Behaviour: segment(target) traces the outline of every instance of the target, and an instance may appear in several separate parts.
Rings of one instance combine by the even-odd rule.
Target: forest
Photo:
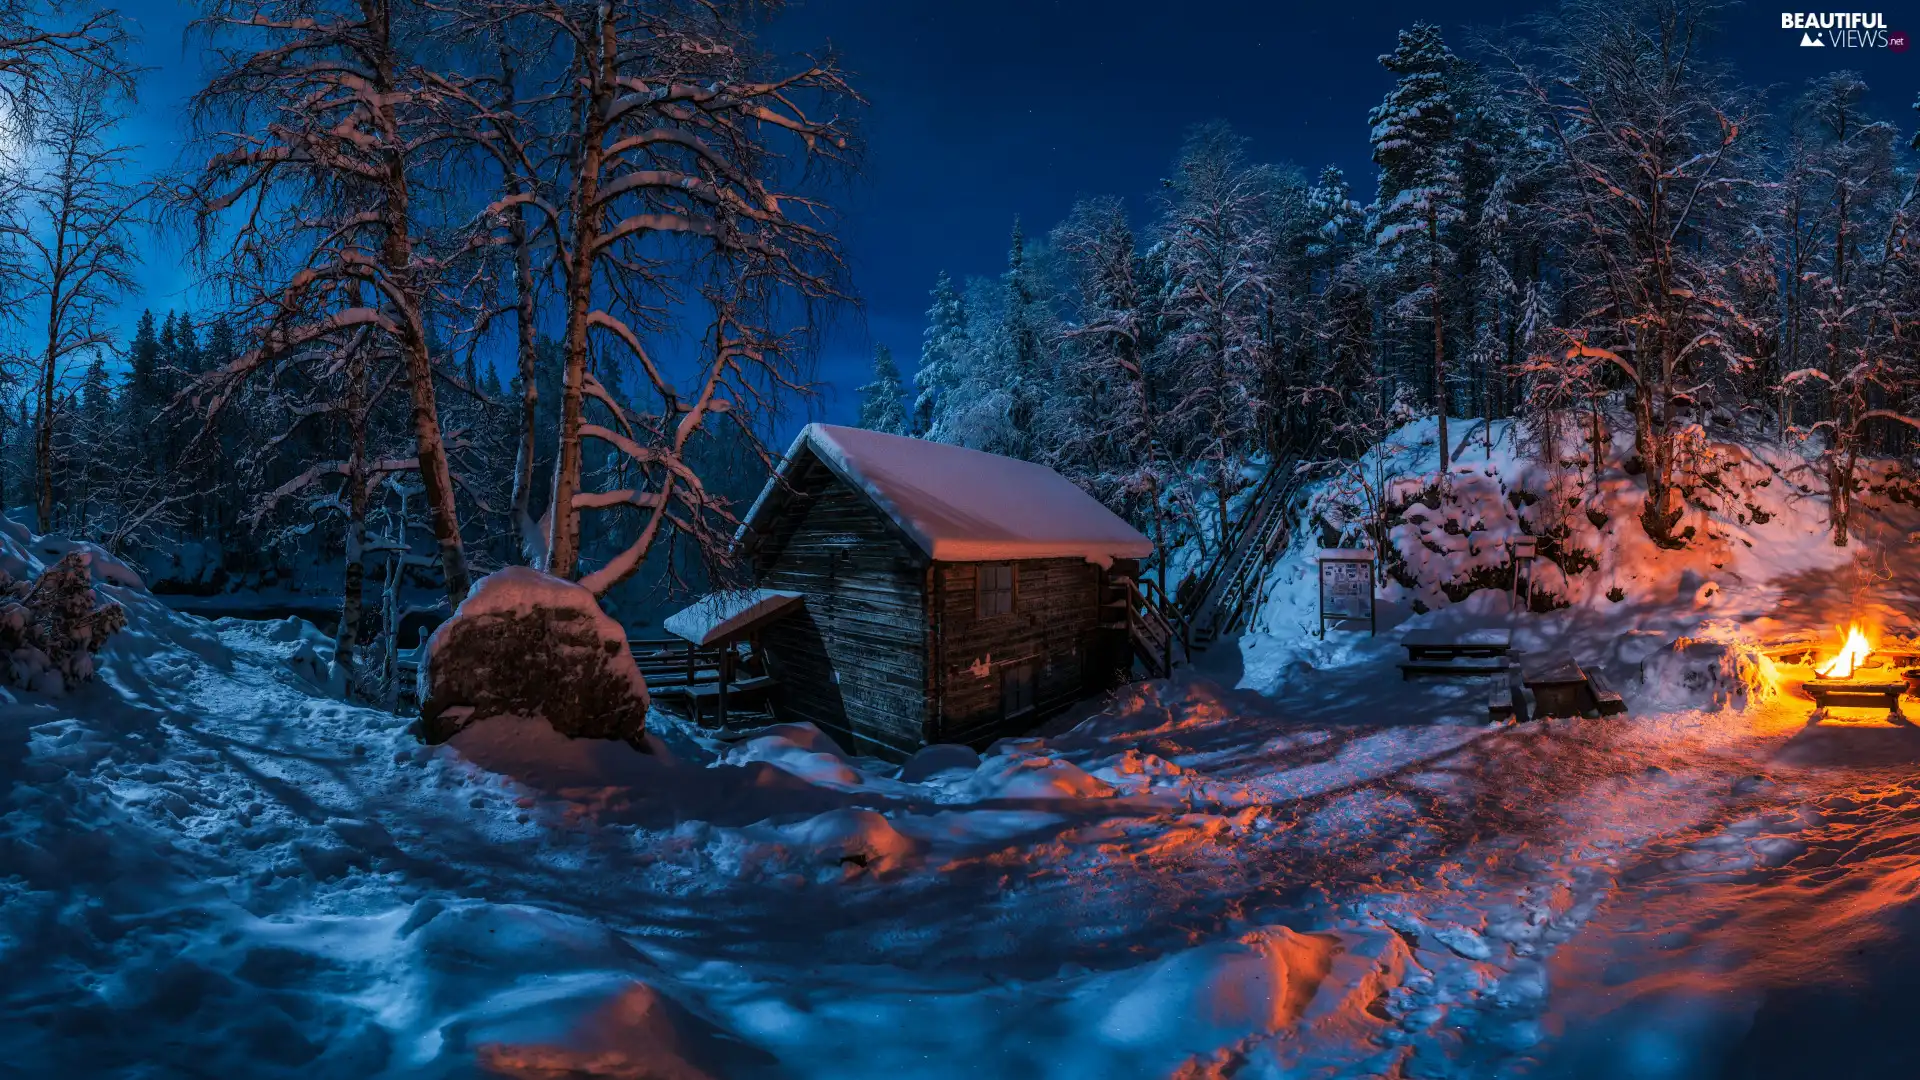
[[[9,0],[6,89],[21,149],[5,190],[7,280],[14,296],[3,498],[38,530],[96,542],[175,594],[300,588],[339,598],[336,662],[375,698],[391,698],[401,621],[461,599],[476,576],[520,562],[576,580],[634,619],[729,578],[731,535],[792,422],[811,408],[821,320],[858,302],[835,231],[834,197],[861,169],[859,82],[832,55],[771,56],[756,35],[778,4],[477,2],[448,7],[391,0],[222,0],[206,3],[192,31],[209,61],[181,161],[146,178],[119,139],[133,86],[132,36],[113,11],[78,16]],[[1845,545],[1857,461],[1906,451],[1920,379],[1909,323],[1920,303],[1910,139],[1859,75],[1841,71],[1769,98],[1696,49],[1723,13],[1711,2],[1570,2],[1524,32],[1482,41],[1415,24],[1379,60],[1393,85],[1369,115],[1373,199],[1339,171],[1260,162],[1226,123],[1198,122],[1149,198],[1086,197],[1045,233],[1014,224],[1004,273],[935,281],[917,367],[906,379],[883,343],[861,397],[861,425],[1038,461],[1059,470],[1170,551],[1221,545],[1234,499],[1264,463],[1333,472],[1412,418],[1435,417],[1441,478],[1490,421],[1522,417],[1537,455],[1589,473],[1613,424],[1629,424],[1648,494],[1639,521],[1656,544],[1679,547],[1689,462],[1710,429],[1749,429],[1803,447],[1830,487],[1833,543]],[[128,341],[113,322],[151,228],[188,238],[198,285],[194,310],[145,315]],[[1377,543],[1388,522],[1378,493],[1345,528]]]

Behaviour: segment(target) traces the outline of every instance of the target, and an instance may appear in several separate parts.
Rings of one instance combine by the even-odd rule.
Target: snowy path
[[[902,784],[793,728],[720,753],[673,728],[655,757],[556,739],[511,722],[456,748],[421,749],[394,718],[316,696],[313,642],[299,624],[198,623],[130,594],[136,625],[107,657],[106,684],[60,702],[27,701],[0,709],[0,770],[11,790],[4,828],[4,1056],[35,1075],[318,1076],[507,1074],[720,1077],[1368,1075],[1697,1075],[1700,1054],[1776,1062],[1750,1018],[1793,1009],[1790,986],[1847,958],[1811,941],[1860,940],[1869,979],[1875,927],[1900,936],[1919,846],[1907,804],[1920,749],[1894,729],[1829,729],[1798,735],[1791,708],[1490,729],[1448,692],[1334,724],[1308,701],[1291,717],[1265,697],[1200,684],[1143,688],[1065,734],[1007,745],[981,764]]]

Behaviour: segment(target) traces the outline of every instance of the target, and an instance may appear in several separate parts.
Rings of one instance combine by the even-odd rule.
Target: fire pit
[[[1892,721],[1905,723],[1899,699],[1908,691],[1908,679],[1902,671],[1873,662],[1874,649],[1858,625],[1850,627],[1839,653],[1814,667],[1814,678],[1805,681],[1801,688],[1816,705],[1813,721],[1818,722],[1833,708],[1883,708]]]

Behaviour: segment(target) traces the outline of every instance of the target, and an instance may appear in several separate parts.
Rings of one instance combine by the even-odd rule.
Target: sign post
[[[1376,633],[1372,569],[1376,553],[1367,549],[1325,549],[1318,554],[1320,601],[1320,637],[1324,638],[1328,621],[1343,621],[1365,619],[1369,624],[1370,636]]]
[[[1530,611],[1534,586],[1533,562],[1537,555],[1537,538],[1530,536],[1518,536],[1510,541],[1513,575],[1509,607],[1510,614],[1513,610]],[[1521,584],[1523,577],[1525,582],[1524,589]]]

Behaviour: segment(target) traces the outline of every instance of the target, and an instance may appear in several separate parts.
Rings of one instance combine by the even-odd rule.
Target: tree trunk
[[[1430,201],[1428,208],[1430,283],[1432,294],[1432,313],[1439,454],[1439,475],[1443,484],[1450,471],[1448,425],[1448,407],[1444,350],[1444,326],[1441,287],[1440,251],[1436,207]]]
[[[375,113],[393,141],[385,150],[385,236],[381,251],[382,269],[404,299],[398,344],[407,365],[419,475],[425,492],[450,607],[456,610],[470,589],[470,580],[459,523],[455,492],[438,417],[432,358],[428,351],[418,292],[414,287],[409,216],[410,191],[406,157],[397,144],[398,127],[390,104],[382,104]],[[391,95],[395,80],[384,64],[377,70],[378,91]],[[375,23],[383,40],[390,32],[383,17]]]
[[[544,539],[539,534],[539,527],[531,512],[531,502],[537,444],[538,371],[535,348],[533,279],[530,247],[525,220],[520,209],[516,207],[516,215],[510,226],[515,253],[515,271],[517,298],[518,365],[522,386],[520,429],[513,482],[512,511],[525,557],[537,567],[547,563]]]
[[[36,514],[39,532],[45,534],[53,531],[51,518],[53,474],[52,463],[52,447],[56,359],[52,342],[43,363],[37,400],[39,414],[35,439],[36,490]]]
[[[336,633],[334,661],[334,679],[338,689],[350,689],[353,683],[359,628],[363,610],[364,562],[368,492],[366,461],[367,393],[364,350],[356,343],[350,346],[347,374],[347,408],[352,440],[346,488],[348,516],[345,541],[346,548],[340,621]]]
[[[515,206],[509,225],[509,237],[513,249],[516,302],[518,368],[522,386],[521,417],[511,499],[513,520],[524,556],[536,568],[544,568],[547,562],[546,542],[531,511],[537,441],[538,374],[535,347],[535,287],[525,206]],[[497,106],[505,116],[515,111],[515,73],[511,52],[503,40],[499,56],[502,74],[502,97]],[[523,178],[517,178],[511,185],[514,194],[525,193],[530,186]],[[517,165],[503,160],[503,168],[511,170]]]
[[[549,514],[548,571],[568,580],[577,576],[580,541],[579,513],[573,502],[580,485],[582,454],[580,430],[583,421],[584,385],[587,372],[588,334],[599,218],[598,185],[604,158],[604,117],[614,87],[616,50],[612,23],[602,6],[598,28],[600,40],[595,72],[591,73],[591,93],[583,121],[583,149],[572,207],[574,217],[572,263],[567,285],[566,353],[561,392],[561,430]]]
[[[1857,459],[1857,449],[1850,445],[1842,454],[1836,455],[1834,465],[1829,474],[1830,496],[1830,515],[1834,547],[1848,547],[1852,486],[1852,482]]]

